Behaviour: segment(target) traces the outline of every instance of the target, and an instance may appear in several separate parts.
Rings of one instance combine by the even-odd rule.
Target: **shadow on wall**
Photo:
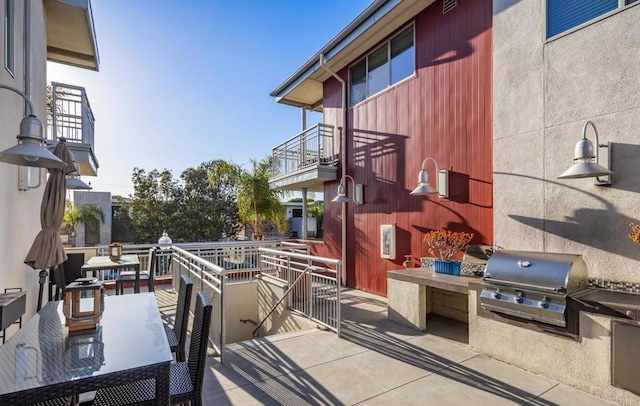
[[[553,235],[614,254],[636,260],[640,260],[640,251],[633,247],[633,242],[627,238],[628,228],[624,228],[630,223],[640,223],[640,218],[633,218],[619,212],[611,203],[600,196],[577,187],[570,186],[566,184],[527,175],[499,172],[495,172],[494,176],[507,176],[531,179],[560,186],[564,188],[579,192],[601,203],[603,208],[591,208],[579,207],[564,215],[565,221],[511,214],[508,217],[523,224]],[[614,243],[606,235],[606,230],[602,228],[603,223],[610,227],[623,227],[615,230],[615,236],[619,238],[620,243]],[[615,182],[610,188],[618,189]],[[575,206],[580,205],[580,201],[575,200]],[[609,219],[614,221],[605,221]]]
[[[498,14],[512,6],[521,1],[522,0],[494,0],[493,3],[493,12],[494,16]]]

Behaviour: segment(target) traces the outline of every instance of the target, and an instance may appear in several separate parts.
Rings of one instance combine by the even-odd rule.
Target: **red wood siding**
[[[412,255],[412,266],[419,266],[419,257],[430,256],[421,237],[430,229],[448,229],[474,232],[474,244],[493,244],[492,185],[492,151],[491,36],[492,2],[488,0],[463,1],[452,11],[443,16],[441,2],[434,3],[415,18],[416,76],[360,103],[348,111],[347,173],[364,186],[365,204],[360,206],[350,202],[347,206],[347,285],[386,296],[386,271],[403,267],[404,255]],[[312,245],[313,254],[341,258],[341,205],[330,201],[336,194],[337,182],[325,184],[324,243]],[[441,199],[436,196],[409,196],[416,184],[422,161],[427,157],[434,157],[441,169],[450,169],[450,199]],[[331,79],[324,83],[325,123],[340,127],[341,87],[337,80]],[[380,224],[396,224],[396,260],[380,259]],[[429,161],[427,168],[433,186],[436,177],[434,165]],[[339,74],[346,79],[346,69]]]

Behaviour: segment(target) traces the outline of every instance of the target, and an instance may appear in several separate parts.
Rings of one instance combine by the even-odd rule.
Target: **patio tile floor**
[[[386,299],[360,291],[344,289],[342,301],[342,339],[330,332],[313,329],[228,345],[224,366],[214,355],[208,358],[204,382],[203,402],[207,405],[411,405],[457,405],[462,404],[485,405],[515,404],[520,405],[612,405],[604,400],[469,350],[466,343],[466,324],[448,321],[443,323],[437,319],[431,321],[429,333],[420,332],[387,320]],[[171,322],[177,296],[171,289],[158,289],[156,295],[163,317]]]

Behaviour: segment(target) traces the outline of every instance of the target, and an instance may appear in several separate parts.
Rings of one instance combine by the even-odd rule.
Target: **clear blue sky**
[[[133,192],[131,177],[134,166],[149,170],[170,169],[176,179],[185,169],[213,159],[224,159],[244,166],[251,159],[261,159],[270,154],[273,147],[300,131],[300,109],[278,104],[269,94],[368,6],[373,0],[213,0],[91,0],[100,56],[100,72],[94,72],[48,62],[48,80],[85,87],[96,119],[95,150],[100,166],[97,177],[82,177],[86,181],[91,181],[94,191],[108,191],[125,196]],[[309,117],[312,122],[320,121],[319,115]]]

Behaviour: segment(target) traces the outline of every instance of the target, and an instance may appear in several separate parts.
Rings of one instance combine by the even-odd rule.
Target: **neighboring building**
[[[582,254],[587,265],[592,285],[608,289],[640,292],[640,246],[628,239],[629,223],[639,223],[640,161],[640,72],[640,2],[611,0],[570,2],[565,0],[522,0],[518,1],[494,1],[493,30],[494,147],[495,244],[512,249]],[[624,310],[619,318],[580,313],[580,339],[576,341],[512,326],[483,317],[470,324],[469,344],[483,353],[611,400],[618,404],[640,404],[640,387],[636,367],[640,359],[637,332],[625,351],[621,333],[615,341],[612,333],[614,322],[634,318],[635,311]],[[556,179],[571,165],[575,146],[582,136],[582,128],[588,119],[596,125],[600,145],[610,143],[613,185],[596,187],[594,178],[576,179]],[[615,383],[612,370],[625,366],[613,359],[626,359],[628,372]],[[619,387],[621,379],[634,386],[636,395]],[[587,127],[586,137],[597,146],[593,128]],[[631,303],[638,303],[636,295],[619,294]],[[638,331],[637,323],[624,324],[627,331]]]
[[[77,207],[81,207],[85,205],[94,205],[100,207],[104,215],[105,219],[97,228],[86,224],[79,224],[76,228],[77,232],[76,241],[76,247],[107,245],[112,242],[112,224],[113,206],[110,192],[74,191],[73,196],[73,204]],[[116,242],[125,242],[119,240]]]
[[[508,249],[583,254],[592,287],[640,292],[640,247],[628,239],[629,223],[639,223],[640,156],[640,77],[638,67],[640,52],[640,0],[473,0],[405,1],[377,0],[271,94],[279,102],[324,113],[323,123],[274,148],[280,171],[269,183],[274,188],[325,192],[324,242],[311,245],[314,254],[343,259],[347,285],[386,295],[386,270],[401,268],[405,253],[412,255],[414,267],[419,257],[429,256],[421,238],[426,230],[444,228],[474,232],[476,242]],[[469,344],[475,350],[622,404],[638,404],[640,391],[633,365],[637,364],[637,305],[604,315],[584,311],[574,315],[580,329],[572,339],[526,321],[481,314],[476,289],[467,296]],[[596,125],[600,145],[610,143],[612,186],[596,186],[593,179],[557,179],[573,162],[575,148],[587,120]],[[422,160],[432,156],[441,168],[449,170],[449,198],[411,196]],[[346,182],[348,197],[354,198],[352,183],[364,184],[364,205],[330,203],[344,174],[354,177]],[[395,225],[395,259],[380,259],[380,225]],[[627,368],[624,378],[633,387],[614,384],[614,368]],[[625,320],[626,331],[616,341],[612,325]],[[586,138],[597,145],[593,127],[586,126]],[[618,361],[629,355],[625,365],[614,365],[614,352]],[[637,297],[621,293],[631,303],[638,303]],[[435,172],[430,160],[427,169],[433,180]],[[626,342],[629,353],[620,354]]]
[[[91,11],[90,2],[74,2],[55,0],[30,1],[0,0],[0,7],[0,30],[1,54],[0,83],[25,92],[34,105],[36,115],[46,126],[46,64],[47,60],[68,64],[83,68],[97,70],[99,61]],[[42,169],[21,167],[0,162],[0,256],[3,264],[0,270],[0,288],[21,288],[27,292],[27,310],[25,321],[34,314],[38,295],[38,271],[22,263],[36,235],[40,230],[40,209],[46,178],[46,170]],[[9,90],[0,89],[0,151],[15,145],[20,123],[26,113],[24,100]],[[26,179],[33,188],[25,191],[18,188],[19,174]],[[42,181],[37,185],[39,177]]]
[[[292,238],[304,238],[302,228],[303,202],[283,202],[282,204],[284,208],[286,217],[290,225],[289,236]],[[308,215],[307,220],[307,238],[314,238],[318,236],[318,222],[316,218]]]
[[[323,122],[275,148],[273,153],[279,164],[279,174],[269,181],[272,187],[287,190],[325,192],[324,242],[312,244],[312,254],[343,259],[345,284],[385,296],[388,270],[403,268],[404,255],[412,255],[414,267],[428,252],[422,238],[426,231],[444,228],[475,233],[474,244],[493,244],[491,64],[492,34],[491,28],[492,4],[490,0],[447,2],[429,0],[411,1],[389,1],[377,0],[272,93],[279,102],[323,113]],[[409,195],[416,186],[423,159],[433,157],[440,168],[449,170],[449,198]],[[356,183],[364,185],[363,205],[331,203],[343,175],[350,175]],[[381,258],[380,238],[382,225],[395,225],[395,259]],[[353,200],[353,183],[350,178],[345,185],[349,197]],[[427,169],[432,179],[436,176],[433,162],[428,162]]]
[[[639,223],[638,196],[640,189],[640,152],[638,132],[640,125],[640,75],[638,71],[640,52],[640,2],[611,0],[603,1],[565,2],[548,0],[547,16],[541,0],[524,0],[516,2],[496,2],[494,17],[494,65],[493,78],[494,100],[494,149],[495,243],[504,248],[582,254],[588,266],[590,278],[640,284],[640,247],[628,238],[629,222]],[[588,119],[596,125],[601,145],[611,141],[612,186],[594,186],[594,178],[566,180],[556,178],[571,166],[575,146],[582,136],[582,127]],[[596,144],[593,129],[588,127],[586,137]]]

